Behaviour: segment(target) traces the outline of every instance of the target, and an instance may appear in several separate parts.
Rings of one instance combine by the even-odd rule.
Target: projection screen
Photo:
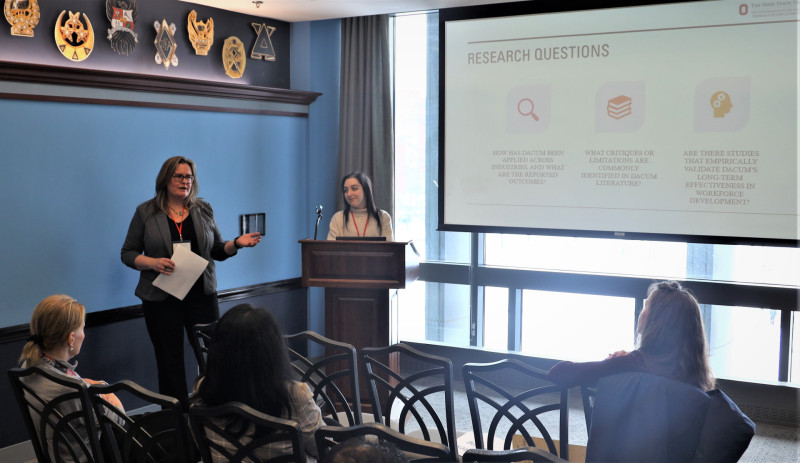
[[[798,238],[798,0],[763,2],[706,1],[554,12],[538,12],[560,2],[526,2],[506,5],[508,16],[480,17],[491,9],[457,8],[440,11],[440,115],[439,230],[561,234],[577,236],[622,237],[728,243],[760,243],[797,246]]]

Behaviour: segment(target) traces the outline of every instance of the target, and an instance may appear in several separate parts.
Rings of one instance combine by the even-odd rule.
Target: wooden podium
[[[325,287],[325,337],[351,344],[358,349],[365,347],[382,347],[397,342],[396,315],[390,314],[389,289],[401,289],[418,278],[419,270],[419,259],[410,242],[324,240],[299,240],[302,246],[302,286],[307,287]]]

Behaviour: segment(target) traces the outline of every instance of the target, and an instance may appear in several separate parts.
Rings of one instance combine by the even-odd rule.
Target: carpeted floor
[[[793,463],[800,462],[800,429],[791,427],[778,426],[761,423],[756,423],[756,434],[750,444],[740,461],[747,463],[777,463],[782,462]]]

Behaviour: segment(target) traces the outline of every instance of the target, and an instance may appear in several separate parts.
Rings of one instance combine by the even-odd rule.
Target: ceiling
[[[297,22],[392,13],[399,13],[439,9],[453,7],[497,3],[503,3],[516,0],[263,0],[258,7],[255,0],[179,0],[189,3],[207,6],[249,15],[258,16],[289,22]]]

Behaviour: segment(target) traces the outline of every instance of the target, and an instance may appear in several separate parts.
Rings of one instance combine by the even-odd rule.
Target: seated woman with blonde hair
[[[85,338],[84,330],[86,308],[72,297],[65,295],[51,295],[40,302],[34,310],[30,324],[30,336],[24,346],[19,361],[20,366],[24,368],[38,366],[51,373],[82,380],[88,384],[100,382],[79,377],[76,371],[77,363],[70,363],[71,359],[79,354]],[[50,401],[63,394],[72,391],[66,387],[52,382],[41,376],[29,376],[24,379],[27,385],[44,400]],[[117,412],[124,412],[122,405],[114,394],[105,394],[103,398],[117,407],[117,411],[107,410],[108,416],[116,416]],[[60,409],[65,414],[80,409],[80,403],[76,400],[63,404],[70,410]],[[67,449],[61,449],[62,456],[69,454]],[[87,436],[84,428],[77,431]],[[38,420],[34,420],[36,426],[38,427]]]

